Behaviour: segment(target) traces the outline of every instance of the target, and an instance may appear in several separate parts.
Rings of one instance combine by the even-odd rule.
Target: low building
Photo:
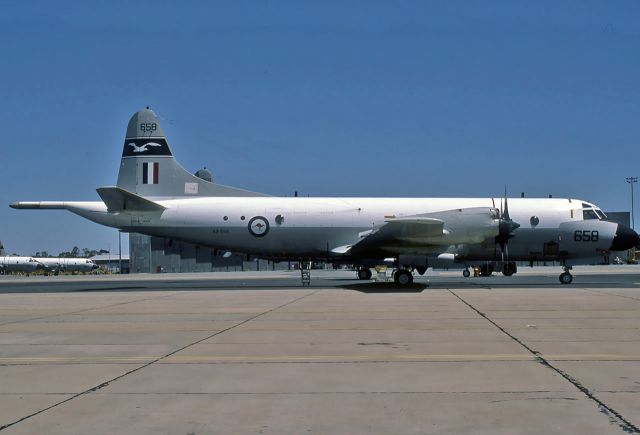
[[[134,233],[129,233],[129,241],[130,273],[173,273],[196,272],[231,271],[282,270],[289,270],[293,265],[288,262],[277,263],[267,260],[255,260],[247,261],[247,255],[226,253],[222,251],[174,240],[155,237]]]
[[[129,256],[125,254],[121,257],[117,254],[105,253],[88,258],[99,266],[107,270],[111,273],[121,273],[126,274],[130,273],[130,263]],[[122,272],[120,269],[120,265],[122,265]]]

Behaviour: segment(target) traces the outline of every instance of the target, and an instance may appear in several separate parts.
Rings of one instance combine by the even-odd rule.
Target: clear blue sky
[[[118,2],[41,2],[3,1],[0,16],[0,162],[0,238],[11,252],[30,254],[42,249],[55,253],[75,246],[116,250],[117,233],[66,212],[15,211],[7,205],[16,200],[97,200],[96,187],[115,184],[126,123],[133,112],[149,104],[162,118],[164,130],[180,162],[191,171],[206,164],[221,183],[287,196],[295,190],[317,196],[500,196],[506,183],[511,195],[575,197],[593,201],[609,210],[629,210],[630,195],[624,177],[637,174],[640,139],[640,1],[527,2],[509,1],[392,1]]]

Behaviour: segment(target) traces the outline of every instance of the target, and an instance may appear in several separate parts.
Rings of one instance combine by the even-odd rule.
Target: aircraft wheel
[[[494,266],[491,264],[483,264],[480,268],[480,272],[481,276],[486,277],[487,277],[491,276],[494,270]]]
[[[463,277],[465,278],[469,278],[470,276],[470,272],[468,268],[465,268],[463,271]]]
[[[372,275],[372,273],[370,269],[366,268],[362,268],[357,271],[357,273],[358,279],[363,280],[367,280],[371,279]]]
[[[420,275],[424,275],[426,273],[427,269],[426,267],[416,267],[415,269]]]
[[[394,282],[400,285],[404,286],[408,286],[412,284],[413,282],[413,276],[410,271],[409,271],[405,269],[400,269],[395,272],[394,277]]]
[[[517,271],[517,266],[516,264],[512,262],[508,262],[503,265],[503,269],[502,273],[506,276],[510,276],[514,275]]]
[[[559,276],[559,280],[561,284],[565,285],[570,284],[572,283],[573,277],[570,273],[566,272],[564,272]]]

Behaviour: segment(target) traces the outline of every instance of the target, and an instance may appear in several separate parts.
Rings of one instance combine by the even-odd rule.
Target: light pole
[[[121,232],[122,231],[118,230],[119,242],[119,249],[118,253],[119,257],[119,269],[118,273],[120,274],[124,273],[122,271],[122,253],[121,236]]]
[[[636,177],[626,177],[626,182],[630,184],[631,188],[631,221],[632,229],[635,229],[634,224],[635,219],[634,218],[634,194],[633,185],[638,182],[638,178]]]

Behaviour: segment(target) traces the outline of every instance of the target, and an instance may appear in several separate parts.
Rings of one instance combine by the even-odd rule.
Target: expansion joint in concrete
[[[147,363],[133,369],[102,383],[83,391],[45,408],[23,417],[13,422],[0,426],[0,431],[6,429],[40,414],[80,397],[97,391],[108,386],[112,383],[152,365],[184,350],[238,327],[258,318],[299,301],[318,292],[317,290],[299,297],[273,308],[269,309],[222,330],[215,332],[195,341],[183,346],[178,349],[157,358]]]
[[[539,363],[545,366],[561,376],[581,392],[589,399],[595,402],[599,408],[601,412],[608,416],[611,420],[618,424],[622,430],[628,433],[640,433],[640,428],[632,423],[620,413],[595,396],[596,395],[576,379],[571,376],[563,370],[557,367],[543,357],[541,353],[531,348],[521,340],[506,330],[493,320],[486,314],[478,309],[455,292],[449,288],[449,292],[464,304],[525,349],[533,355]]]

